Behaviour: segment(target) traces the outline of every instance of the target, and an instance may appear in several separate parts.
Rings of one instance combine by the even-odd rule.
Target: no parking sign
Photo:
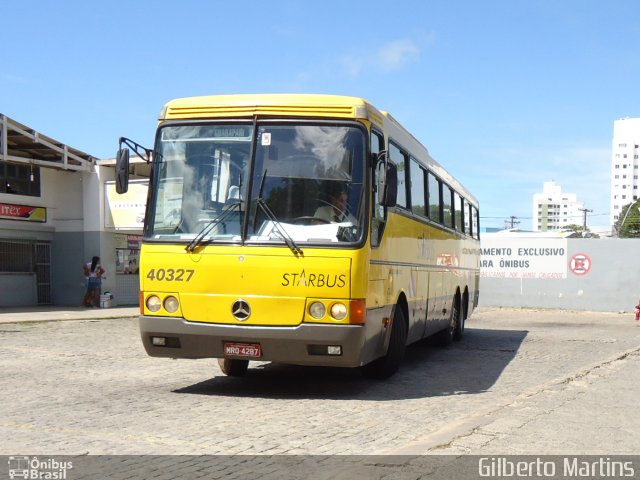
[[[590,257],[583,253],[579,253],[572,256],[569,263],[570,270],[576,275],[586,275],[590,271],[592,263]]]

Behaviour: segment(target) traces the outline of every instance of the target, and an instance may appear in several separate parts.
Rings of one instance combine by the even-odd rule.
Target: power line
[[[480,218],[483,219],[504,219],[504,216],[485,216],[481,215]],[[595,213],[587,215],[589,218],[599,216],[609,216],[609,213]],[[583,215],[572,215],[568,216],[562,216],[562,218],[567,218],[571,219],[578,218],[583,218]],[[531,216],[517,216],[518,219],[525,219],[525,220],[534,218]],[[592,212],[592,210],[588,210],[588,212]],[[559,218],[561,216],[556,216]]]

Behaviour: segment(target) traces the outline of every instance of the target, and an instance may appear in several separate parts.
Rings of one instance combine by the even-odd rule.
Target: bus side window
[[[415,214],[417,214],[423,217],[427,217],[427,210],[425,198],[426,191],[425,187],[426,183],[425,178],[426,172],[412,156],[410,162],[410,187],[411,211]]]
[[[455,229],[460,232],[464,232],[464,199],[456,192],[454,192],[454,219]]]
[[[472,228],[473,234],[473,238],[478,239],[480,238],[479,225],[479,213],[475,206],[474,208],[472,205],[471,210]]]
[[[442,224],[443,221],[441,194],[441,186],[437,176],[436,178],[432,172],[428,172],[428,192],[429,218],[433,221]]]
[[[390,159],[397,167],[398,176],[397,195],[397,205],[403,208],[407,208],[407,178],[406,180],[407,170],[406,166],[407,162],[407,159],[404,153],[396,146],[390,143],[389,152]]]
[[[383,231],[386,219],[386,208],[380,205],[380,192],[376,191],[379,184],[380,176],[384,174],[384,162],[378,162],[376,161],[372,163],[373,172],[372,179],[372,189],[373,193],[372,200],[371,242],[372,247],[379,246]],[[379,154],[384,151],[384,139],[382,135],[372,130],[370,141],[370,145],[372,157],[377,159]]]
[[[442,183],[442,200],[443,220],[443,224],[447,227],[451,228],[455,228],[454,222],[453,201],[453,192],[451,188],[446,184]]]

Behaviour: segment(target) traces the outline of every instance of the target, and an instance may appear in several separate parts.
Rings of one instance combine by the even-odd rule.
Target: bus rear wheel
[[[437,334],[437,340],[440,346],[447,347],[455,340],[460,340],[462,336],[462,323],[460,304],[459,300],[457,295],[453,297],[450,322],[448,327]]]
[[[240,377],[245,375],[248,369],[249,360],[243,360],[223,358],[219,358],[218,361],[220,368],[225,375],[235,377]]]
[[[385,379],[391,377],[399,368],[403,359],[406,348],[407,330],[407,326],[402,308],[396,304],[391,330],[389,345],[385,355],[362,367],[362,373],[366,378]]]

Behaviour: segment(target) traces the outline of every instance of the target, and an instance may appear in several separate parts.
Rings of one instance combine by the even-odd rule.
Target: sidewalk
[[[139,307],[135,306],[104,308],[94,308],[67,306],[34,306],[30,307],[14,307],[0,308],[0,324],[10,323],[33,322],[99,319],[137,317],[140,313]]]

